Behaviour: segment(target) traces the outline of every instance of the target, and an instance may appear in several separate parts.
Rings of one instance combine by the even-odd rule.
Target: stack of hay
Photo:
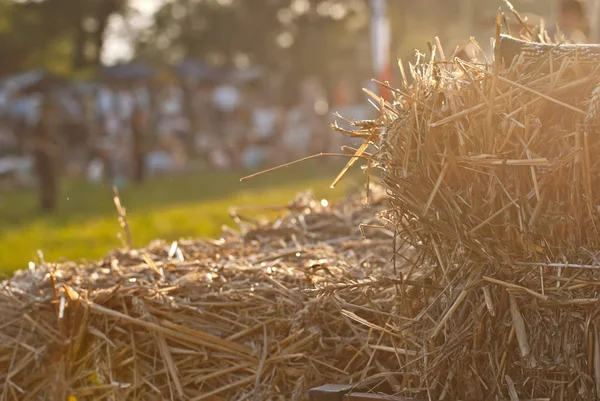
[[[378,150],[370,157],[382,170],[392,205],[391,216],[397,228],[397,244],[409,244],[417,248],[419,263],[400,270],[405,280],[410,280],[417,274],[433,282],[435,289],[418,288],[407,284],[399,286],[394,318],[379,333],[383,342],[396,341],[401,369],[384,378],[400,395],[449,400],[546,399],[551,400],[598,399],[600,395],[600,144],[600,98],[598,65],[597,47],[534,45],[520,55],[521,43],[506,36],[496,41],[495,62],[446,59],[438,46],[426,60],[423,56],[410,68],[413,82],[393,90],[393,102],[376,98],[383,113],[377,125],[352,135],[366,137]]]
[[[15,275],[0,288],[0,307],[5,317],[0,327],[0,400],[122,400],[289,400],[306,400],[308,388],[330,382],[355,384],[363,388],[413,399],[479,400],[560,399],[600,399],[600,234],[600,188],[598,63],[588,63],[580,48],[531,47],[528,57],[518,56],[519,43],[506,39],[497,49],[495,61],[467,62],[446,58],[438,45],[429,59],[420,58],[411,68],[412,82],[394,90],[393,102],[378,99],[382,114],[376,122],[358,122],[352,136],[368,139],[357,153],[382,169],[390,204],[380,199],[368,207],[355,198],[334,207],[303,196],[290,206],[288,215],[268,225],[250,225],[238,217],[243,230],[216,241],[185,241],[170,247],[160,242],[138,251],[117,252],[98,264],[41,265]],[[395,233],[381,229],[364,240],[360,225],[396,227]],[[375,154],[366,153],[369,143],[378,148]]]
[[[370,368],[395,358],[392,348],[383,348],[385,358],[374,358],[376,345],[370,345],[371,327],[351,323],[357,312],[369,319],[377,319],[378,300],[393,298],[390,258],[392,233],[359,225],[382,226],[377,214],[385,208],[386,196],[378,196],[368,208],[360,196],[332,206],[305,193],[283,209],[285,215],[271,224],[254,223],[236,213],[242,232],[227,231],[221,239],[213,241],[183,241],[170,245],[158,241],[141,250],[118,251],[96,264],[39,264],[17,273],[0,287],[0,308],[3,318],[0,327],[0,400],[304,400],[309,388],[329,382],[356,382],[369,375]],[[319,283],[342,282],[335,289],[346,291],[343,296],[312,298],[302,292]],[[356,291],[363,287],[374,288],[378,286],[388,288],[381,291]]]

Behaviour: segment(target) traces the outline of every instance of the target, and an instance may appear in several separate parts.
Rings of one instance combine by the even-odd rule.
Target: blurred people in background
[[[120,186],[122,177],[120,174],[120,168],[119,163],[121,156],[122,149],[121,146],[121,121],[116,108],[112,108],[104,117],[104,142],[107,160],[106,171],[106,175],[110,185],[115,185]]]
[[[56,207],[58,184],[58,147],[56,143],[54,129],[56,126],[56,111],[49,96],[44,96],[40,106],[40,115],[38,120],[34,127],[32,138],[32,153],[34,160],[35,169],[38,186],[38,191],[41,210],[46,213],[54,211]]]
[[[217,112],[216,119],[218,135],[222,136],[226,135],[227,130],[230,128],[232,120],[241,104],[241,95],[238,89],[231,81],[227,80],[215,88],[212,95],[212,100]]]
[[[146,173],[146,148],[147,126],[149,119],[151,104],[150,94],[144,84],[141,83],[136,85],[133,91],[134,105],[133,114],[131,118],[131,129],[133,170],[132,177],[134,182],[139,183],[144,181]]]
[[[260,95],[252,101],[252,105],[250,129],[249,134],[249,141],[246,147],[244,157],[244,166],[248,169],[256,169],[265,163],[267,158],[278,159],[278,146],[280,134],[282,130],[283,111],[277,104],[271,103],[269,97]]]
[[[207,150],[206,145],[210,140],[210,138],[216,134],[215,117],[215,108],[211,98],[213,86],[210,82],[199,82],[191,86],[191,90],[189,110],[191,114],[192,138],[193,147],[199,154],[203,154]]]
[[[308,137],[304,147],[309,153],[313,153],[325,151],[328,146],[326,134],[327,122],[326,116],[329,111],[328,97],[322,82],[316,77],[312,76],[304,79],[301,85],[300,97],[298,107],[306,126],[306,130]]]
[[[114,95],[112,90],[110,86],[105,84],[99,87],[96,93],[97,100],[96,101],[98,118],[102,120],[110,114],[114,108]]]
[[[41,210],[51,211],[56,207],[58,176],[63,169],[73,176],[85,176],[89,181],[122,187],[129,182],[140,183],[150,174],[179,171],[200,166],[207,169],[256,169],[296,159],[319,152],[339,150],[341,136],[331,133],[328,127],[332,112],[339,110],[354,116],[357,99],[349,78],[345,76],[335,80],[331,94],[318,78],[310,77],[291,83],[281,74],[233,74],[223,81],[215,80],[190,84],[184,92],[182,82],[126,79],[114,79],[64,87],[53,92],[53,102],[46,95],[39,109],[35,107],[38,97],[26,94],[19,94],[3,100],[4,111],[0,117],[0,158],[7,151],[23,155],[26,151],[17,145],[31,133],[33,146],[30,155],[36,164],[32,172],[37,177]],[[7,110],[17,110],[18,118],[9,119]],[[291,94],[284,93],[292,87],[299,89]],[[289,95],[290,102],[284,104],[283,95]],[[59,160],[59,153],[65,156]]]
[[[88,131],[84,106],[82,98],[73,94],[62,94],[61,101],[62,111],[57,119],[58,130],[61,134],[59,139],[62,146],[68,154],[65,169],[69,172],[76,175],[80,174],[82,168],[88,157],[87,152]]]
[[[187,154],[185,146],[184,136],[189,132],[189,121],[184,114],[184,103],[185,99],[183,90],[180,87],[173,84],[168,84],[158,94],[160,107],[159,114],[158,130],[159,142],[164,150],[170,153],[174,158],[176,163],[179,167],[183,167],[187,162]]]
[[[132,152],[133,170],[133,181],[137,183],[143,182],[145,177],[145,153],[144,140],[145,118],[144,112],[140,105],[136,105],[131,121],[131,126],[132,144],[131,148]]]

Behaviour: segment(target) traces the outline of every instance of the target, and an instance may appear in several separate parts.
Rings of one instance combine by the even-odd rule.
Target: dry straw
[[[498,24],[494,60],[464,61],[445,54],[437,40],[428,57],[419,54],[400,88],[391,88],[394,99],[391,103],[371,94],[382,114],[377,121],[356,121],[350,136],[364,140],[347,166],[365,158],[382,173],[390,204],[376,197],[370,207],[355,199],[332,207],[303,196],[285,209],[290,213],[267,226],[233,213],[242,233],[228,232],[218,241],[183,241],[170,247],[158,242],[144,249],[117,252],[98,264],[41,265],[15,275],[0,291],[0,303],[5,317],[0,327],[0,380],[4,383],[0,400],[74,399],[81,400],[306,400],[308,388],[330,382],[355,384],[363,389],[417,399],[458,400],[590,400],[600,398],[600,304],[599,201],[600,193],[598,61],[593,63],[595,48],[550,45],[548,36],[532,28],[525,29],[526,39],[539,41],[536,45],[501,37]]]
[[[371,327],[353,323],[359,314],[383,327],[390,313],[378,315],[380,301],[392,299],[394,278],[390,278],[391,231],[364,228],[370,239],[363,238],[360,225],[379,226],[386,224],[377,217],[386,199],[376,195],[372,205],[366,207],[361,197],[331,206],[304,193],[289,205],[278,208],[284,215],[271,224],[257,223],[235,211],[231,212],[242,232],[227,230],[221,239],[213,241],[183,241],[170,245],[158,241],[144,249],[115,252],[99,263],[80,265],[70,262],[54,265],[41,264],[15,274],[0,290],[0,308],[4,313],[0,329],[0,400],[306,400],[309,388],[328,382],[356,382],[372,372],[386,372],[392,343],[381,343]],[[346,294],[338,297],[309,297],[301,291],[334,282]],[[388,290],[374,292],[379,286]]]
[[[437,289],[415,288],[407,284],[399,286],[394,322],[375,328],[371,320],[364,321],[386,342],[396,338],[407,346],[401,356],[402,368],[395,372],[396,393],[428,399],[464,400],[531,399],[571,400],[600,398],[600,341],[598,337],[600,302],[600,222],[599,218],[600,191],[598,63],[597,47],[542,44],[548,37],[530,29],[526,34],[538,44],[522,42],[501,35],[498,27],[494,62],[446,58],[437,40],[429,57],[421,55],[410,67],[411,82],[391,90],[395,98],[390,103],[373,95],[382,113],[377,126],[359,131],[376,150],[372,163],[381,169],[392,206],[390,215],[397,229],[397,243],[415,247],[420,264],[399,270],[406,282],[424,271]],[[405,291],[417,291],[410,299]]]

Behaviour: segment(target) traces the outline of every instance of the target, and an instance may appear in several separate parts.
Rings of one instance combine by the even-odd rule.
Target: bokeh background
[[[372,118],[375,112],[361,88],[374,86],[371,3],[367,0],[0,0],[0,271],[7,273],[25,266],[43,250],[46,259],[99,257],[117,245],[118,224],[112,200],[113,186],[118,188],[126,207],[135,245],[142,246],[155,237],[174,239],[187,236],[216,236],[229,220],[229,205],[274,205],[288,202],[299,191],[310,187],[321,197],[334,199],[365,182],[359,171],[350,175],[335,191],[327,188],[345,161],[334,157],[318,159],[240,183],[238,179],[246,174],[320,152],[339,152],[341,146],[353,146],[352,142],[330,130],[330,123],[347,124],[333,113],[352,119]],[[489,54],[497,9],[509,10],[500,0],[387,0],[391,32],[392,85],[399,80],[398,58],[407,68],[417,49],[427,54],[428,44],[437,35],[449,55],[474,36]],[[530,20],[544,19],[550,26],[557,21],[557,0],[516,0],[511,3]]]

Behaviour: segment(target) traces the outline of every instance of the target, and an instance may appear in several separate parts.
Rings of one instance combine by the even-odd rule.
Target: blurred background
[[[42,248],[48,259],[98,257],[119,244],[114,235],[118,230],[111,198],[113,185],[120,189],[137,246],[157,237],[173,239],[183,236],[216,236],[228,219],[227,206],[235,204],[274,204],[287,202],[298,191],[311,187],[321,196],[334,198],[362,179],[352,175],[336,192],[327,189],[344,160],[325,158],[241,183],[238,179],[245,174],[320,152],[339,152],[341,146],[353,144],[330,129],[330,123],[348,124],[333,113],[352,119],[368,119],[377,115],[361,88],[378,89],[369,80],[378,76],[397,84],[399,80],[398,58],[407,66],[417,48],[425,53],[434,37],[438,35],[448,56],[474,36],[489,54],[497,9],[509,10],[501,0],[113,0],[0,0],[0,272],[22,268]],[[595,2],[570,8],[571,15],[555,0],[513,0],[514,7],[533,22],[544,19],[550,28],[560,22],[573,31],[573,23],[593,36]],[[576,22],[578,14],[592,23]],[[389,23],[389,35],[380,27]]]

